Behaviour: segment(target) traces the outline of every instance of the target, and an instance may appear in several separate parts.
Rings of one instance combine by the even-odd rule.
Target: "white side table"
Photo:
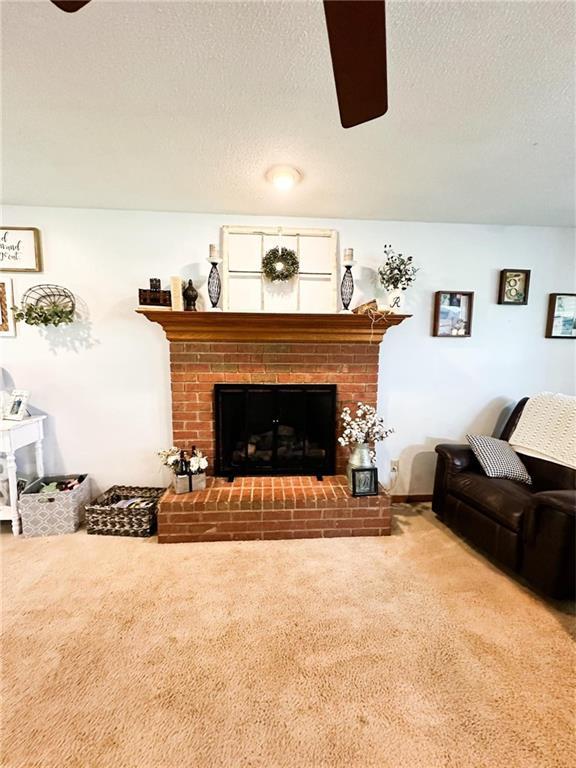
[[[36,470],[39,477],[43,477],[44,471],[42,444],[44,435],[43,428],[43,422],[46,415],[27,417],[20,421],[0,420],[0,453],[6,457],[6,465],[8,477],[9,499],[9,504],[0,504],[0,520],[12,520],[12,532],[16,537],[20,532],[20,524],[18,510],[17,477],[17,469],[15,453],[19,448],[29,445],[34,444],[35,448],[35,454]]]

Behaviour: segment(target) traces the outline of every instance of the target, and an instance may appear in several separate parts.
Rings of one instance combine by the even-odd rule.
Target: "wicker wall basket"
[[[149,537],[155,533],[158,502],[166,488],[147,487],[113,486],[86,507],[86,526],[88,534],[139,537]],[[152,507],[145,509],[119,509],[112,506],[119,501],[135,497],[143,497],[153,499],[154,503]]]

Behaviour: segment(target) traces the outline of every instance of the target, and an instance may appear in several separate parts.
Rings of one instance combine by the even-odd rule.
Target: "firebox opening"
[[[335,475],[335,443],[336,385],[245,385],[221,384],[215,386],[216,474],[231,479],[235,476],[288,475]]]

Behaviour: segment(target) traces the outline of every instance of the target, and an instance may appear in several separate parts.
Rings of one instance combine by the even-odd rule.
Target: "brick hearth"
[[[348,490],[345,476],[339,475],[319,481],[310,477],[238,478],[232,483],[220,478],[208,478],[206,490],[178,496],[169,491],[163,497],[158,510],[158,538],[161,543],[262,539],[282,539],[345,536],[376,536],[390,534],[391,517],[389,496],[383,491],[376,497],[352,498]]]
[[[376,404],[379,344],[287,343],[245,343],[170,342],[173,433],[174,445],[188,449],[193,443],[208,456],[212,465],[215,449],[213,402],[213,389],[215,383],[296,384],[337,384],[337,413],[346,405],[354,405],[360,400]],[[348,459],[348,451],[337,446],[337,472],[343,473]]]

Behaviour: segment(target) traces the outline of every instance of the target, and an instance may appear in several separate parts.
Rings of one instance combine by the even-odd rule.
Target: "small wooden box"
[[[140,306],[152,306],[171,307],[171,290],[161,290],[139,289],[139,302]]]

